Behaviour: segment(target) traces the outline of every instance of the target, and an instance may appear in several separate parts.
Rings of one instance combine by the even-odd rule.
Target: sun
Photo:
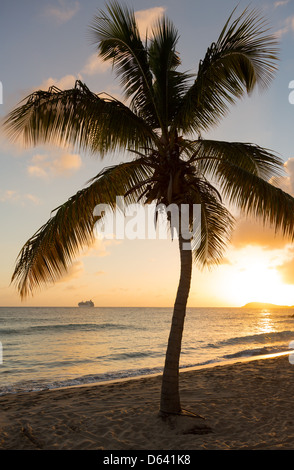
[[[294,295],[293,294],[293,286],[283,283],[281,276],[275,264],[272,260],[268,253],[265,253],[261,250],[248,250],[247,253],[242,253],[242,255],[232,268],[230,275],[227,279],[229,287],[228,296],[235,305],[243,305],[250,302],[260,302],[271,303],[279,305],[289,305],[293,304]]]
[[[283,286],[280,281],[277,271],[273,268],[270,269],[257,263],[256,263],[244,268],[240,268],[232,281],[232,289],[237,299],[243,298],[245,303],[248,301],[256,301],[274,303],[279,303],[282,299]]]

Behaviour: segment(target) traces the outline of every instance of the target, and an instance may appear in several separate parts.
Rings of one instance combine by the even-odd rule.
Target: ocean
[[[49,389],[114,380],[150,374],[162,373],[173,308],[127,308],[93,307],[0,307],[0,346],[2,346],[2,360],[0,366],[0,395],[17,392]],[[294,309],[200,308],[187,308],[180,365],[181,369],[221,363],[229,361],[236,361],[241,358],[287,351],[294,338]]]

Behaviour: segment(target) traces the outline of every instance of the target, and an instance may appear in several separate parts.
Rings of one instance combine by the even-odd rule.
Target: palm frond
[[[150,177],[150,169],[139,160],[121,164],[105,169],[92,179],[90,185],[78,192],[66,202],[55,210],[53,215],[26,243],[20,252],[12,279],[16,284],[22,298],[26,297],[43,284],[55,282],[65,273],[75,257],[83,248],[92,244],[95,238],[94,228],[97,218],[93,213],[95,207],[99,204],[108,204],[110,208],[114,209],[117,195],[123,196],[127,191]],[[140,194],[140,190],[131,193],[125,200],[126,204],[136,201]]]
[[[270,150],[266,149],[254,144],[249,143],[218,141],[206,139],[200,140],[194,142],[194,152],[190,159],[191,164],[193,162],[197,169],[205,175],[218,178],[222,173],[224,165],[231,165],[232,164],[264,179],[268,179],[272,177],[280,177],[284,172],[284,163],[282,159]]]
[[[28,96],[21,105],[16,108],[8,115],[4,124],[10,137],[15,139],[22,135],[25,145],[32,145],[50,142],[62,144],[69,144],[101,154],[119,149],[125,150],[126,147],[135,148],[146,145],[151,146],[152,140],[156,138],[152,131],[144,121],[133,113],[129,108],[117,100],[106,97],[101,97],[89,90],[86,85],[79,81],[76,81],[75,87],[71,89],[62,91],[52,86],[48,91],[39,90]]]
[[[261,16],[254,9],[251,13],[246,10],[233,22],[228,21],[221,33],[218,40],[209,47],[204,58],[200,63],[195,81],[186,94],[179,109],[174,125],[187,133],[209,129],[214,125],[228,112],[229,106],[246,93],[251,93],[256,84],[263,88],[267,87],[276,73],[277,56],[278,50],[276,37],[270,32]]]
[[[136,114],[140,114],[154,129],[160,126],[156,110],[156,105],[153,94],[152,83],[152,74],[150,70],[147,51],[141,39],[133,10],[114,1],[112,1],[106,6],[107,12],[101,11],[95,16],[91,27],[94,35],[94,39],[97,44],[99,54],[102,59],[106,61],[111,61],[125,93],[126,98],[132,98],[132,107],[136,110]]]
[[[224,256],[224,252],[230,239],[232,231],[234,227],[234,218],[221,202],[218,191],[209,183],[203,179],[199,179],[197,183],[191,188],[190,193],[191,201],[195,204],[201,204],[201,230],[196,231],[195,235],[192,241],[192,248],[194,256],[194,260],[200,267],[211,266],[220,262]]]
[[[149,63],[154,79],[153,87],[156,104],[159,113],[161,117],[161,122],[165,127],[166,133],[183,95],[187,91],[188,85],[188,81],[192,75],[182,72],[175,71],[180,64],[180,57],[176,50],[178,39],[178,32],[172,22],[164,16],[156,22],[152,30],[152,36],[148,50]]]
[[[285,236],[293,240],[294,238],[294,198],[289,194],[260,177],[232,163],[224,165],[218,179],[223,196],[227,198],[229,203],[234,205],[246,215],[252,216],[280,232]]]

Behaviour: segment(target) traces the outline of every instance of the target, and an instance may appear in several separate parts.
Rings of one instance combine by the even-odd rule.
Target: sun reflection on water
[[[274,323],[271,318],[271,313],[269,310],[265,309],[261,311],[261,316],[258,325],[259,330],[261,334],[264,333],[270,333],[274,331],[275,331],[274,324]]]

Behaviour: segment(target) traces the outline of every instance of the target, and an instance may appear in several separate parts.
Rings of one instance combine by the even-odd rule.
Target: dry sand
[[[245,450],[294,449],[294,366],[289,363],[288,355],[274,358],[250,361],[181,373],[180,387],[183,407],[198,413],[205,417],[205,421],[199,419],[174,417],[164,422],[158,416],[158,409],[161,381],[161,377],[150,377],[113,383],[36,392],[22,393],[0,397],[0,449],[18,450],[22,449],[131,450],[189,450],[212,449]],[[204,421],[211,429],[209,433],[202,433],[201,425]]]

